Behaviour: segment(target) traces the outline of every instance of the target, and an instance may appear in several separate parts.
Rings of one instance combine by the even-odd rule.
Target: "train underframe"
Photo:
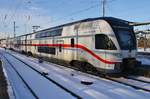
[[[135,59],[137,58],[125,58],[122,60],[122,63],[123,71],[121,72],[126,73],[131,73],[131,74],[135,72],[135,68],[139,66],[141,66],[141,62],[137,60]]]

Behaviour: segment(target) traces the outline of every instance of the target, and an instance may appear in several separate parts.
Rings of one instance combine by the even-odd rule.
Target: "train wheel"
[[[21,53],[24,54],[25,54],[25,51],[22,50]]]
[[[27,56],[33,56],[33,55],[30,51],[29,53],[28,51]]]
[[[84,62],[79,63],[82,64],[80,66],[80,70],[84,72],[87,72],[88,70],[88,69],[86,64],[88,63]]]

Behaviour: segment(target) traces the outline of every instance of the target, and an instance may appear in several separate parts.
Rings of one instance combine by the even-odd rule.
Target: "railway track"
[[[9,53],[6,53],[12,56],[13,57],[27,66],[31,69],[38,73],[39,74],[43,77],[50,81],[51,82],[56,85],[60,88],[62,89],[73,96],[74,97],[76,97],[78,99],[83,99],[83,98],[70,90],[66,88],[62,85],[61,85],[52,79],[46,76],[47,74],[44,73],[37,70],[31,66],[27,63],[23,61],[15,56]],[[32,94],[36,99],[39,99],[38,95],[34,92],[30,86],[21,75],[17,70],[13,64],[7,59],[8,58],[4,56],[6,55],[4,55],[1,53],[0,53],[6,60],[11,66],[13,68],[17,74],[21,79]]]
[[[120,77],[116,77],[104,76],[96,72],[94,73],[90,71],[85,72],[81,71],[81,72],[92,75],[107,79],[113,81],[124,85],[129,86],[138,90],[143,90],[149,92],[150,92],[150,82],[148,81],[137,79],[133,77],[127,76]],[[19,60],[24,63],[28,65],[28,64],[23,61],[20,59],[9,53],[11,55]],[[80,70],[76,68],[72,68],[70,65],[69,67],[66,68],[70,68],[75,70],[80,71]],[[61,66],[55,65],[59,67]],[[40,74],[44,76],[42,73]],[[32,67],[31,67],[31,68],[35,69]]]
[[[111,77],[106,77],[107,79],[120,83],[134,88],[139,90],[143,90],[149,92],[150,92],[150,83],[142,80],[138,80],[133,78],[127,77],[121,77],[117,78]]]
[[[35,92],[34,92],[30,86],[21,75],[10,61],[1,53],[0,52],[1,56],[3,56],[9,64],[17,74],[19,77],[23,82],[31,93],[35,98],[35,99],[39,99]]]
[[[124,78],[131,79],[145,83],[146,83],[150,84],[150,80],[138,79],[135,75],[134,77],[132,76],[127,76]]]
[[[142,90],[148,92],[150,92],[150,82],[145,80],[138,79],[135,77],[128,76],[126,75],[122,75],[121,77],[117,77],[105,76],[102,75],[102,76],[96,73],[93,73],[89,72],[89,74],[93,75],[106,79],[119,83],[133,88],[138,90]]]

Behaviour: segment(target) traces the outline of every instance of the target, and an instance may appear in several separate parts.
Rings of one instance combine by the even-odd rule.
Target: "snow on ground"
[[[143,53],[148,53],[148,55],[141,55],[143,54],[139,55],[138,55],[137,59],[143,63],[141,64],[150,65],[150,57],[149,52],[150,54],[150,48],[147,48],[144,52],[144,49],[143,48],[139,48],[138,51],[139,52],[143,52],[141,53],[145,52]]]
[[[148,52],[150,53],[150,48],[146,48],[145,51],[144,50],[144,48],[138,48],[138,52]]]
[[[72,91],[78,94],[86,99],[101,99],[99,98],[106,99],[143,99],[149,99],[150,95],[150,93],[149,93],[126,86],[118,83],[101,78],[93,76],[86,74],[67,68],[54,64],[46,62],[42,63],[38,63],[38,60],[34,58],[28,57],[12,52],[11,53],[19,58],[25,62],[26,62],[35,68],[40,71],[44,70],[44,71],[48,72],[49,75],[46,75],[50,78],[51,78],[60,84]],[[85,80],[83,81],[90,81],[94,83],[91,85],[85,85],[81,84],[81,81]],[[43,68],[45,69],[40,69],[39,66]],[[62,97],[61,99],[66,99]],[[75,75],[72,75],[73,74]]]
[[[136,59],[142,62],[142,64],[146,65],[150,65],[150,59],[149,59],[145,57],[139,57]]]
[[[150,56],[148,55],[138,55],[137,58],[137,60],[142,62],[143,65],[150,65]]]
[[[14,64],[15,67],[20,74],[27,82],[33,90],[37,96],[41,99],[59,99],[63,97],[65,98],[63,99],[74,99],[76,98],[69,93],[65,91],[56,85],[40,75],[36,72],[20,62],[15,59],[11,56],[7,54],[4,55],[9,59],[9,61],[13,64]],[[24,96],[24,92],[26,97],[27,98],[23,97],[19,97],[18,99],[34,99],[34,98],[30,93],[30,92],[26,90],[25,89],[23,90],[18,90],[22,93],[18,93],[18,92],[17,90],[17,94],[23,94],[20,96]],[[19,85],[23,83],[22,82],[20,83],[13,83],[17,85],[14,85],[17,89]],[[6,63],[6,61],[7,60],[3,59],[4,63]],[[10,65],[8,69],[12,68],[10,67]],[[8,64],[4,65],[6,66],[7,65],[8,67]],[[12,69],[10,72],[13,71]],[[15,75],[13,74],[12,74],[13,76]],[[13,81],[15,81],[14,79]],[[27,91],[27,93],[25,92]]]
[[[141,76],[130,76],[131,78],[135,78],[139,80],[150,82],[150,78],[145,77]]]
[[[3,67],[3,71],[7,82],[7,91],[9,96],[9,99],[15,99],[15,96],[14,96],[13,90],[10,81],[9,82],[8,76],[6,71],[5,68]],[[3,66],[3,65],[2,65]]]
[[[16,98],[14,99],[22,99],[24,96],[24,99],[34,99],[34,98],[27,88],[26,87],[22,81],[18,76],[16,73],[7,62],[3,62],[4,64],[3,65],[6,71],[8,79],[7,77],[8,81],[9,80],[11,87],[12,85],[13,93],[15,95],[12,95]],[[3,57],[2,60],[4,61]]]

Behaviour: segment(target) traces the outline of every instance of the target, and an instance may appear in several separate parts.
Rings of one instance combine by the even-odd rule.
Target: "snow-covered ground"
[[[7,91],[10,99],[15,99],[14,91],[8,78],[8,75],[7,75],[6,69],[3,67],[4,76],[5,76],[5,78],[7,78],[6,81],[7,81]],[[3,65],[2,65],[3,66]]]
[[[54,64],[46,62],[42,63],[38,63],[38,60],[34,58],[25,56],[14,52],[11,52],[11,53],[20,59],[29,64],[39,71],[43,72],[47,72],[48,74],[47,76],[72,91],[76,93],[85,99],[127,99],[149,99],[150,95],[150,93],[140,90],[135,89],[118,83],[105,79],[93,76],[86,74],[64,67]],[[6,70],[8,74],[9,80],[10,78],[14,78],[11,82],[14,82],[12,85],[14,89],[19,88],[16,86],[23,86],[21,82],[16,84],[15,81],[16,81],[17,77],[14,77],[13,73],[12,72],[11,74],[12,70],[7,70],[11,68],[7,66],[5,66]],[[26,71],[22,72],[26,74],[23,75],[29,75],[26,77],[30,77],[30,76],[32,77],[27,79],[31,81],[36,89],[40,88],[39,87],[37,84],[37,82],[34,82],[32,81],[34,77],[32,74],[33,73],[25,72]],[[25,97],[30,96],[30,93],[26,90],[21,87],[23,91],[24,92],[20,91],[18,94]],[[91,85],[85,85],[81,84],[81,81],[86,81],[93,82],[93,84]],[[44,91],[42,90],[39,93],[41,92],[41,95],[47,92],[48,91],[47,88],[49,87],[45,87],[41,89],[45,89]],[[53,90],[57,91],[57,87],[55,90],[55,88],[50,90],[49,93],[50,94],[52,90]],[[69,98],[61,97],[61,99],[71,99]],[[32,99],[32,95],[31,98],[23,98],[26,99]],[[23,67],[21,66],[17,66],[17,68]],[[53,94],[57,96],[57,92]],[[48,97],[44,99],[51,99]],[[26,94],[25,95],[22,93],[26,92]],[[12,58],[12,62],[16,62],[13,60]],[[59,99],[57,98],[52,98],[55,99]],[[5,54],[4,50],[3,53],[4,54]],[[10,58],[9,55],[8,57]]]
[[[67,99],[76,99],[76,98],[72,96],[72,95],[56,85],[45,78],[30,68],[28,67],[24,64],[21,64],[23,63],[16,60],[16,59],[11,56],[7,54],[4,54],[7,58],[15,67],[19,73],[28,84],[38,97],[38,98],[43,99],[50,99],[48,98],[57,99],[61,99],[59,98],[64,97],[65,99],[69,98]],[[34,97],[30,94],[30,92],[26,90],[27,88],[24,90],[20,90],[20,93],[21,91],[24,96],[24,91],[25,93],[27,91],[26,96],[28,97],[24,98],[25,99],[32,99],[36,98]],[[3,57],[3,61],[9,70],[11,68],[10,64],[9,67],[7,62]],[[17,84],[17,87],[21,84],[19,83],[14,83]],[[20,96],[18,99],[23,99],[23,98],[24,97],[20,98]],[[14,79],[16,79],[15,77]]]
[[[147,55],[141,55],[143,54],[139,55],[138,55],[137,59],[143,63],[141,64],[150,65],[150,57],[149,52],[150,54],[150,48],[147,48],[144,52],[144,49],[143,48],[139,48],[138,51],[138,52],[147,53],[149,54]]]
[[[150,53],[150,48],[146,48],[145,51],[144,50],[144,48],[138,48],[138,52],[148,52]]]
[[[141,76],[136,77],[138,76],[130,76],[128,77],[133,78],[139,80],[145,81],[150,83],[150,78],[148,78]]]
[[[137,57],[137,61],[138,60],[142,62],[142,64],[149,66],[148,65],[150,66],[150,56],[148,55],[138,55]]]
[[[146,65],[150,65],[150,59],[145,57],[138,57],[137,59],[142,62],[142,64]]]
[[[8,79],[10,83],[10,87],[11,86],[13,90],[13,94],[10,95],[15,98],[10,98],[13,99],[22,99],[22,98],[26,99],[24,98],[29,99],[34,99],[34,98],[30,92],[31,91],[27,90],[27,88],[23,82],[18,76],[16,73],[11,67],[8,63],[3,61],[3,65],[6,71],[4,72],[7,73],[7,79]]]

